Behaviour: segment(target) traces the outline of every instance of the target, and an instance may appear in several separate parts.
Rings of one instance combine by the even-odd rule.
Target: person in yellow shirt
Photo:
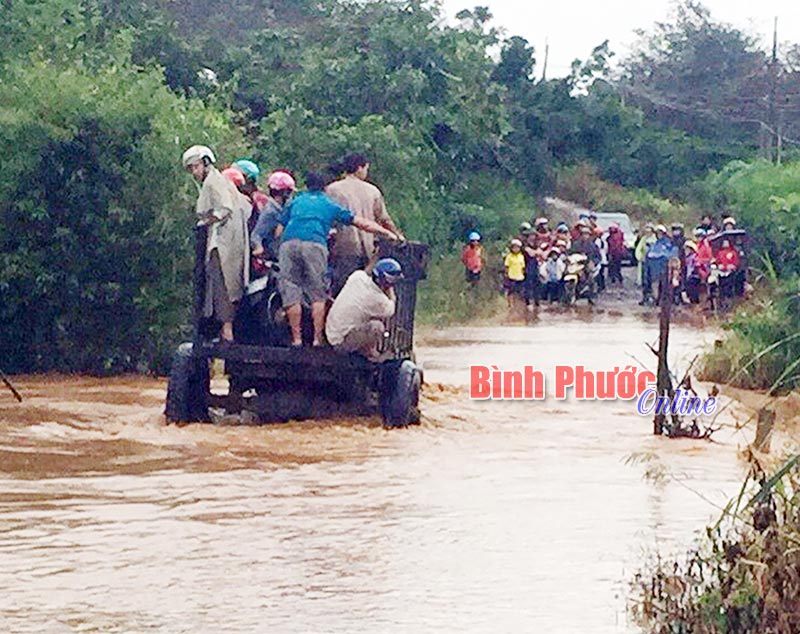
[[[504,288],[509,307],[512,307],[513,296],[524,296],[525,268],[525,258],[522,252],[522,242],[518,239],[512,239],[510,242],[510,252],[504,257]]]

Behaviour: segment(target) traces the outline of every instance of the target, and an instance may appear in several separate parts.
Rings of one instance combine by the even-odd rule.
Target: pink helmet
[[[267,182],[267,187],[272,190],[280,191],[287,190],[294,191],[296,188],[296,184],[294,178],[286,172],[282,171],[274,171],[269,176]]]
[[[245,183],[245,176],[240,170],[235,167],[231,166],[223,170],[221,174],[234,184],[237,187],[243,186]]]

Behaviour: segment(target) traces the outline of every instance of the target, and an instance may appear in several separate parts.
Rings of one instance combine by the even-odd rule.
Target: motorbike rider
[[[720,295],[727,298],[732,297],[735,291],[735,276],[740,266],[740,257],[738,251],[728,238],[724,238],[721,243],[721,248],[717,251],[715,259],[720,275]]]
[[[579,239],[573,243],[570,252],[585,255],[587,258],[586,266],[582,274],[584,280],[588,282],[588,296],[591,303],[595,293],[595,274],[596,270],[601,264],[602,256],[592,232],[592,230],[587,222],[581,226]]]
[[[585,212],[581,212],[579,215],[579,218],[577,222],[573,227],[570,232],[570,237],[573,242],[577,241],[580,237],[581,233],[581,228],[584,226],[591,226],[589,222],[589,214]]]

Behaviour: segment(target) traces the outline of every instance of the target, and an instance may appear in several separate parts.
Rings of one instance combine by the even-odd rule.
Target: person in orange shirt
[[[462,262],[465,267],[465,276],[470,285],[474,287],[479,283],[484,262],[483,248],[480,243],[481,237],[477,231],[471,231],[468,236],[469,242],[462,251]]]

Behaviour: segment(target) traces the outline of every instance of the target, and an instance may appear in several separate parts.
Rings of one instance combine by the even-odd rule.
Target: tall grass
[[[492,254],[502,253],[502,244],[486,249],[488,261],[479,284],[472,288],[465,279],[464,268],[458,253],[453,253],[435,256],[430,266],[428,278],[419,285],[418,323],[436,326],[444,326],[496,318],[504,312],[505,302],[501,292],[502,274],[502,262]]]

